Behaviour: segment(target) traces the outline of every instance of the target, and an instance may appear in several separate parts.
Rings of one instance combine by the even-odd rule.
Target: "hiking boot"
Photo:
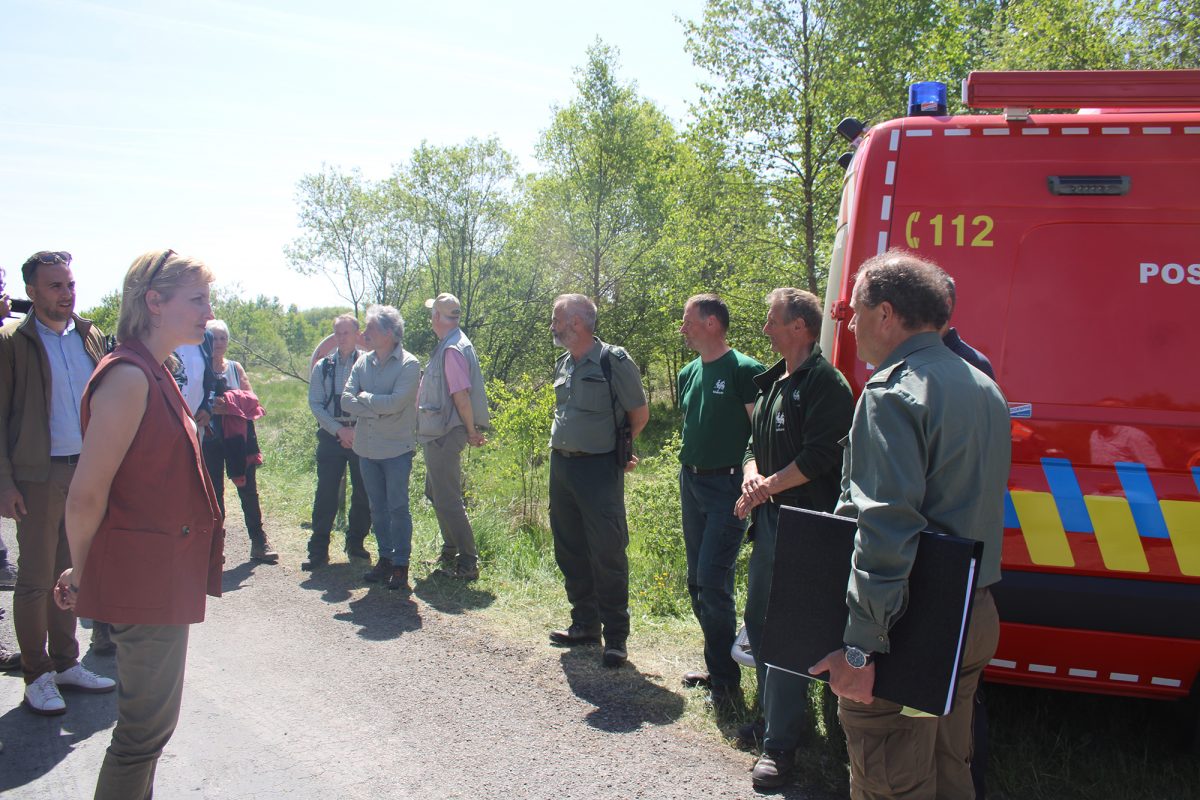
[[[479,569],[477,564],[468,566],[460,563],[447,567],[443,567],[437,570],[436,574],[455,580],[469,581],[473,581],[479,578]]]
[[[364,548],[362,540],[352,543],[348,542],[344,551],[349,558],[366,560],[367,562],[371,562],[371,554]]]
[[[374,567],[363,575],[363,580],[369,583],[383,583],[388,581],[392,575],[393,565],[390,559],[385,557],[379,559]]]
[[[606,640],[602,658],[602,665],[607,668],[618,668],[627,662],[628,656],[626,649],[626,645],[624,640]]]
[[[300,567],[302,571],[311,572],[318,570],[329,565],[329,560],[328,556],[323,557],[317,556],[310,556],[309,559],[301,563]]]
[[[259,535],[251,538],[251,543],[250,558],[254,561],[266,564],[277,564],[278,560],[278,554],[272,547],[265,533]]]
[[[21,657],[20,652],[10,651],[4,645],[0,644],[0,671],[14,671],[20,669],[21,663]]]
[[[452,571],[455,569],[457,562],[457,552],[443,550],[436,559],[423,560],[422,565],[432,567],[438,572]]]
[[[702,687],[709,687],[711,684],[711,677],[709,672],[702,670],[693,670],[684,673],[681,679],[682,685],[687,688]]]
[[[116,654],[116,645],[112,640],[110,634],[110,627],[108,623],[93,620],[92,634],[90,648],[90,652],[97,656],[110,656]]]
[[[87,669],[80,664],[76,665],[64,671],[53,673],[53,681],[57,686],[87,693],[107,693],[116,689],[116,683],[113,679],[99,675]]]
[[[758,759],[752,771],[752,783],[755,788],[768,789],[778,788],[786,782],[795,765],[795,750],[784,750],[766,749]]]
[[[394,566],[392,570],[390,579],[386,587],[390,590],[401,590],[407,593],[411,593],[411,588],[408,582],[408,574],[409,568],[407,564]]]
[[[55,673],[51,671],[43,674],[34,681],[26,686],[23,703],[33,713],[45,716],[52,716],[64,714],[66,710],[65,702],[55,682]]]
[[[573,623],[566,629],[554,630],[550,632],[549,639],[551,644],[568,647],[585,644],[600,643],[600,628],[590,628],[578,623]]]

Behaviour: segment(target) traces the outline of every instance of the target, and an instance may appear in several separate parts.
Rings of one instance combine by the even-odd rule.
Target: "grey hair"
[[[567,313],[579,320],[590,332],[594,333],[597,319],[597,310],[593,301],[587,296],[580,294],[561,294],[555,300],[554,307],[563,306]]]
[[[404,321],[400,313],[395,307],[386,305],[371,305],[366,312],[366,321],[369,326],[373,320],[380,329],[391,334],[398,345],[402,343],[404,334]]]
[[[230,335],[230,329],[224,320],[218,319],[214,319],[206,322],[206,329],[209,331],[221,330],[228,338]]]

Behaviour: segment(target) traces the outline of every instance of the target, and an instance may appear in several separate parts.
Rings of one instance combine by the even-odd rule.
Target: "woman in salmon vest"
[[[61,574],[55,593],[60,606],[111,624],[118,655],[118,719],[97,781],[96,799],[143,800],[152,796],[156,764],[177,723],[180,708],[189,625],[204,619],[206,595],[220,596],[224,522],[203,462],[195,424],[166,363],[177,346],[201,343],[207,321],[213,318],[209,297],[213,275],[203,263],[168,251],[147,252],[134,262],[126,275],[117,333],[118,347],[99,363],[84,393],[82,404],[83,446],[66,507],[66,527],[74,567]]]

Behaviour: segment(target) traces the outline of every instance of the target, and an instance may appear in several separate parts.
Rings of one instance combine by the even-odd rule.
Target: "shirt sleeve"
[[[332,434],[336,435],[340,426],[326,407],[327,401],[323,361],[318,361],[312,372],[309,383],[308,400],[310,409],[321,428]]]
[[[851,439],[853,443],[849,495],[859,515],[847,592],[848,618],[843,641],[871,652],[889,652],[888,630],[905,612],[908,594],[908,577],[916,555],[919,534],[928,523],[919,510],[924,498],[927,454],[921,407],[904,391],[895,387],[865,390],[852,426]]]
[[[839,469],[843,453],[840,441],[850,429],[854,411],[853,397],[849,386],[836,378],[836,373],[821,371],[818,375],[823,384],[806,400],[806,413],[801,432],[801,445],[794,462],[801,473],[810,479]]]
[[[471,378],[467,362],[464,355],[458,350],[453,348],[449,348],[444,351],[444,372],[449,395],[452,395],[462,390],[471,388]]]
[[[622,408],[627,411],[641,407],[647,404],[647,399],[641,381],[641,377],[638,367],[631,357],[620,359],[614,355],[610,355],[610,360],[612,371],[613,390]]]
[[[740,362],[738,368],[736,376],[738,395],[743,404],[753,404],[756,400],[759,390],[753,379],[767,369],[761,363],[747,357],[745,361]]]

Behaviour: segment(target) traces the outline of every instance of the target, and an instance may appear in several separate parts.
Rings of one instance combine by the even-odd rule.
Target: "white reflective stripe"
[[[1021,128],[1022,135],[1034,136],[1035,135],[1049,135],[1049,128]]]
[[[1177,688],[1181,686],[1181,681],[1178,679],[1172,679],[1166,678],[1154,677],[1150,680],[1153,685]]]
[[[1135,683],[1139,681],[1139,677],[1138,675],[1114,672],[1109,674],[1110,680],[1122,682],[1126,682]]]
[[[886,169],[885,180],[885,185],[894,185],[895,170],[896,162],[892,161],[888,161]]]
[[[1144,127],[1142,130],[1143,134],[1152,135],[1162,135],[1171,133],[1171,127]]]
[[[888,233],[885,231],[879,234],[877,250],[877,254],[882,254],[887,250],[888,240]]]
[[[1029,666],[1029,671],[1031,672],[1049,674],[1055,674],[1057,670],[1055,666],[1036,664],[1031,663]]]
[[[1098,674],[1096,670],[1081,669],[1075,668],[1068,669],[1069,676],[1074,677],[1096,678]]]
[[[1015,661],[1003,659],[996,659],[994,658],[990,660],[989,665],[994,667],[1010,669],[1015,669],[1017,665]]]
[[[1200,134],[1200,126],[1185,126],[1184,131],[1185,134]]]
[[[905,132],[907,137],[931,137],[933,133],[932,129],[910,129]]]
[[[970,129],[944,129],[944,136],[969,136],[971,133]]]
[[[982,133],[986,136],[1005,136],[1009,135],[1009,129],[1005,128],[985,128]]]
[[[892,196],[888,195],[884,195],[882,203],[881,220],[886,221],[890,220]]]
[[[1126,135],[1130,133],[1130,128],[1126,127],[1105,127],[1101,129],[1103,134],[1108,135]]]
[[[899,129],[895,129],[891,131],[890,137],[889,150],[893,152],[898,151],[899,137]]]
[[[1070,128],[1062,128],[1062,135],[1086,135],[1090,132],[1088,128],[1077,128],[1074,127]]]

